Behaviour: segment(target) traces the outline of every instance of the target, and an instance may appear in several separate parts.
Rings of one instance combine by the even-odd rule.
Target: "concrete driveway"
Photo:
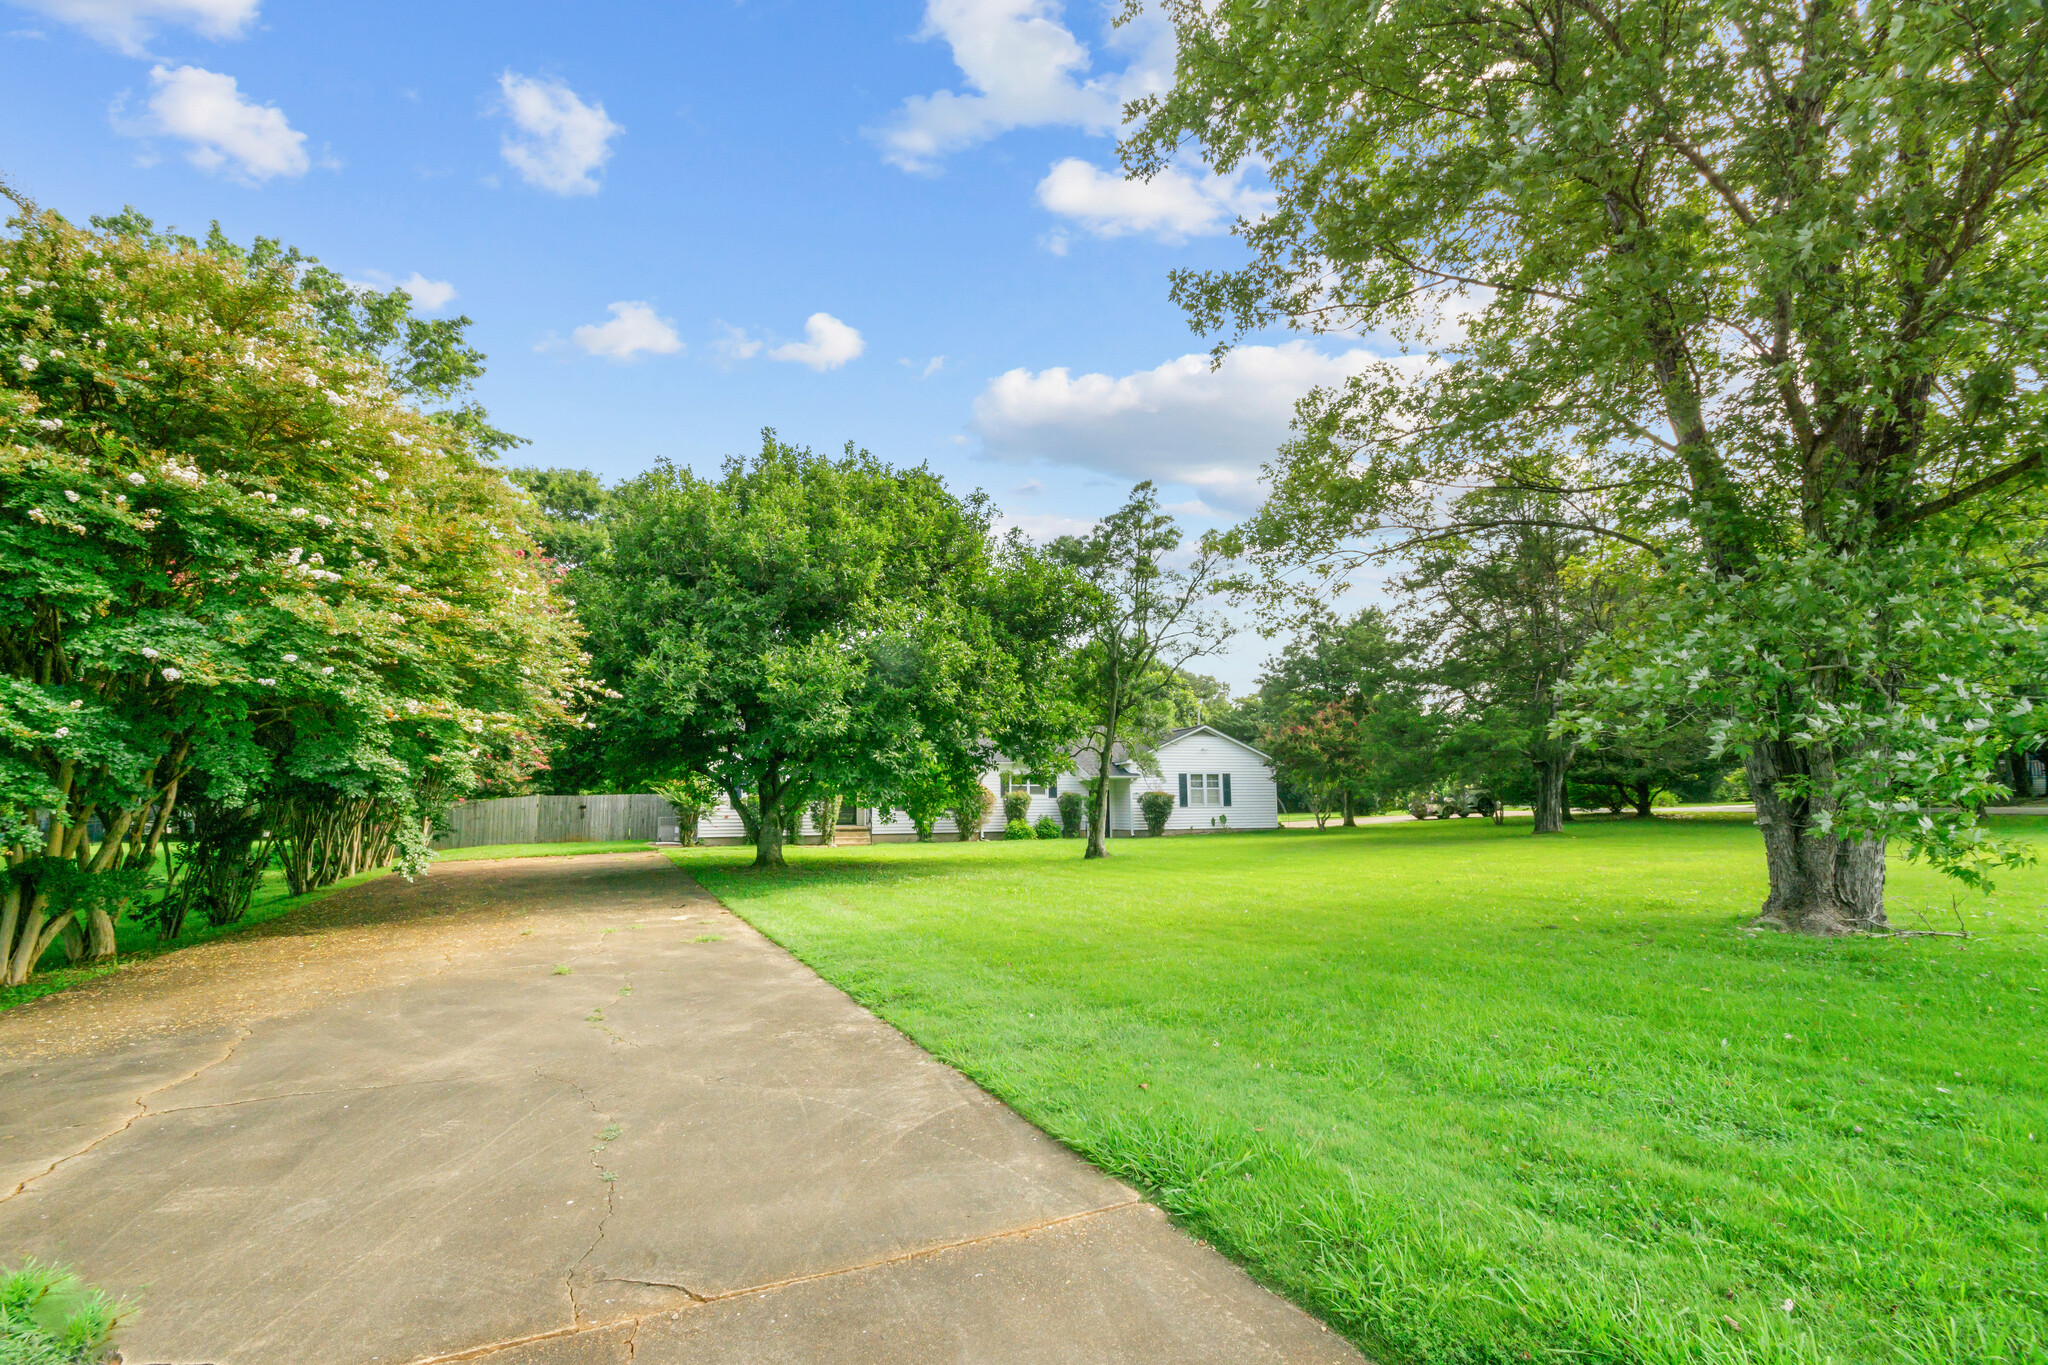
[[[446,863],[412,886],[388,877],[243,935],[141,964],[89,987],[0,1014],[0,1256],[54,1259],[142,1307],[122,1336],[127,1361],[253,1365],[484,1360],[503,1365],[795,1362],[1358,1362],[1351,1348],[869,1014],[736,918],[658,854]]]

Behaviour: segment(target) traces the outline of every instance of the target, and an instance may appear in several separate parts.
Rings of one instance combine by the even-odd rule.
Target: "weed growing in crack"
[[[573,969],[567,964],[558,964],[554,967],[552,975],[563,976],[571,974]]]
[[[723,940],[723,936],[719,934],[703,934],[695,937],[693,941],[701,943],[706,942],[714,942]]]
[[[600,1023],[604,1022],[604,1016],[601,1007],[592,1009],[594,1010],[586,1017],[586,1022],[595,1023]]]

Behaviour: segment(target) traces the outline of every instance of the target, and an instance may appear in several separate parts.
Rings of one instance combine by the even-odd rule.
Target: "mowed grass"
[[[675,852],[713,893],[834,982],[1107,1170],[1140,1185],[1184,1223],[1386,1362],[2043,1361],[2048,1348],[2048,873],[2010,873],[1995,898],[1961,900],[1922,867],[1895,861],[1890,878],[1894,921],[1973,936],[1822,943],[1742,930],[1764,893],[1760,840],[1744,822],[1579,822],[1553,838],[1475,821],[1117,843],[1110,861],[1084,865],[1074,842],[793,849],[787,873],[755,874],[735,848]],[[2029,841],[2048,840],[2048,822],[2013,822]]]

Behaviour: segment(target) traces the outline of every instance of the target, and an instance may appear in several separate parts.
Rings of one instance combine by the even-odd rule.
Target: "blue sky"
[[[1143,186],[1122,181],[1115,159],[1117,103],[1164,80],[1171,53],[1156,25],[1111,28],[1109,5],[1026,0],[699,4],[296,4],[278,0],[0,0],[0,67],[11,113],[0,124],[0,176],[75,220],[132,204],[161,224],[283,238],[357,281],[416,282],[420,301],[469,316],[490,366],[478,394],[502,425],[532,440],[516,462],[589,467],[617,479],[665,456],[702,468],[754,445],[761,426],[824,450],[852,440],[894,463],[928,462],[958,488],[985,487],[1014,522],[1037,536],[1073,528],[1116,505],[1138,477],[1156,478],[1190,530],[1229,523],[1257,504],[1259,476],[1299,395],[1364,363],[1366,350],[1340,338],[1257,337],[1216,374],[1167,292],[1169,269],[1239,261],[1229,221],[1263,202],[1256,179],[1219,180],[1190,166]],[[1250,682],[1269,646],[1249,635],[1211,669],[1238,689]]]

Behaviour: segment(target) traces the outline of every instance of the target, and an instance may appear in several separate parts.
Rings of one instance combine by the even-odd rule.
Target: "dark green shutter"
[[[1188,777],[1186,773],[1178,774],[1179,796],[1179,806],[1185,809],[1188,805]]]
[[[1228,808],[1232,803],[1231,775],[1225,772],[1222,776],[1222,804]]]

